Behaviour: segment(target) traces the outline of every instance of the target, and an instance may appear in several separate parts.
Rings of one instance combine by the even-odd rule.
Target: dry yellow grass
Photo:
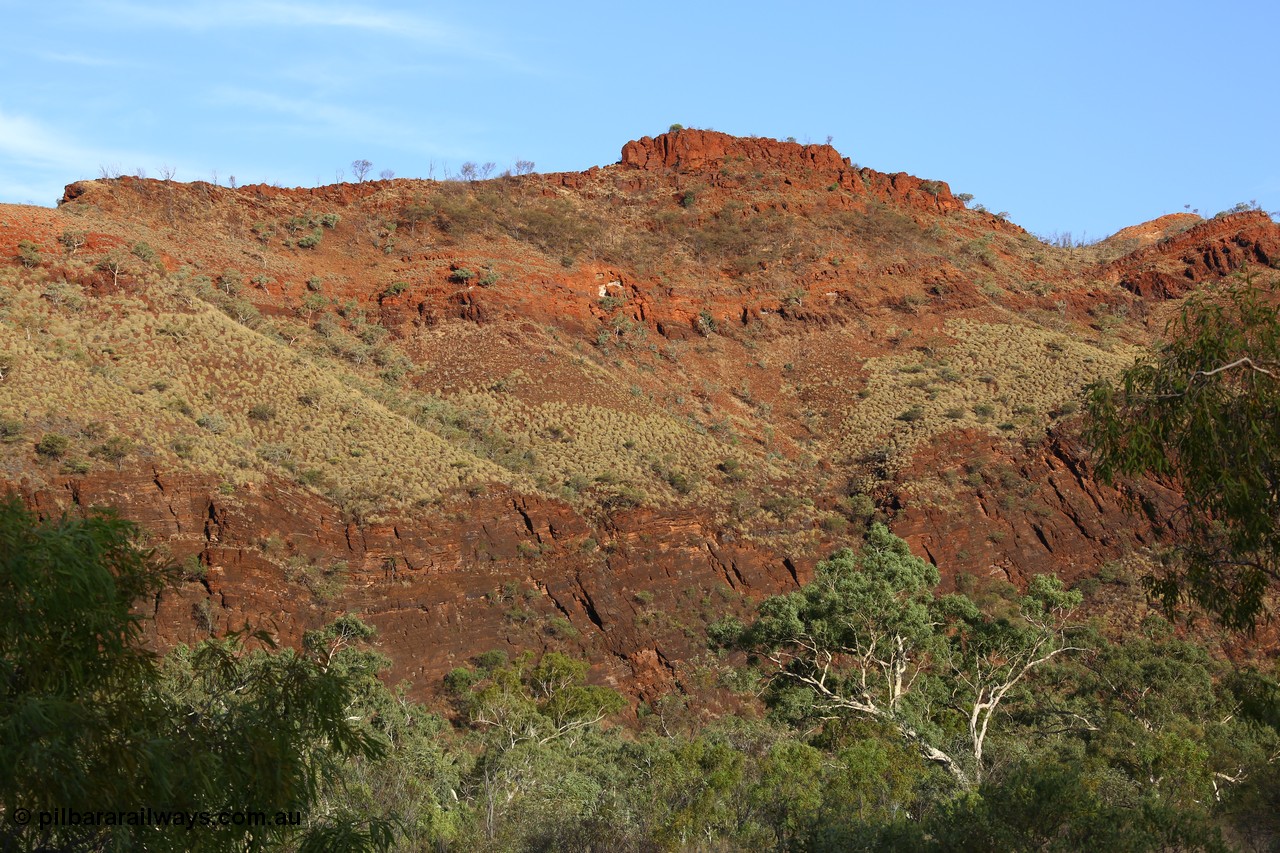
[[[396,508],[434,499],[443,492],[470,483],[515,481],[507,470],[455,446],[355,389],[339,369],[313,362],[197,301],[186,311],[154,309],[128,296],[89,301],[77,312],[50,304],[32,286],[6,290],[0,316],[0,346],[15,362],[0,388],[0,411],[18,414],[34,441],[45,431],[60,431],[77,440],[91,422],[106,422],[111,430],[135,441],[138,453],[165,463],[218,473],[230,482],[245,482],[267,470],[297,477],[355,509]],[[30,443],[14,443],[7,452],[30,452]]]
[[[1040,327],[1030,325],[981,323],[965,319],[947,321],[946,329],[956,344],[936,349],[930,358],[918,352],[870,358],[863,364],[868,380],[859,400],[844,410],[837,444],[843,453],[856,459],[878,449],[902,455],[944,431],[960,426],[985,428],[993,432],[1016,435],[1043,428],[1051,412],[1078,398],[1085,384],[1117,373],[1133,362],[1137,349],[1119,346],[1106,350]]]

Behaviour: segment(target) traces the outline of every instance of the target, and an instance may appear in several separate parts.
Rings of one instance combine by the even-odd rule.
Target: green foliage
[[[276,417],[278,411],[275,405],[268,403],[256,403],[249,408],[247,415],[251,420],[257,421],[263,423],[268,423]]]
[[[860,552],[844,549],[816,567],[814,581],[798,592],[769,598],[760,604],[755,621],[739,632],[733,622],[714,625],[713,637],[729,641],[766,659],[771,665],[770,699],[779,712],[790,719],[823,718],[833,714],[860,716],[889,725],[925,759],[945,769],[960,786],[968,788],[983,778],[985,744],[995,712],[1033,670],[1070,648],[1064,640],[1064,619],[1081,601],[1079,593],[1065,591],[1060,580],[1046,575],[1034,579],[1015,616],[995,619],[985,615],[965,595],[933,596],[940,577],[937,568],[912,555],[906,544],[880,524],[873,524]],[[970,757],[946,753],[946,731],[959,725],[966,729]],[[942,707],[932,707],[938,695],[951,697]]]
[[[34,268],[39,266],[41,262],[41,253],[39,245],[29,240],[20,240],[17,247],[16,259],[26,268]]]
[[[1152,359],[1133,365],[1117,383],[1099,383],[1089,389],[1087,438],[1097,451],[1099,474],[1108,481],[1122,475],[1147,474],[1174,479],[1185,502],[1183,509],[1165,520],[1175,535],[1175,555],[1168,573],[1148,583],[1170,609],[1189,599],[1201,605],[1229,627],[1250,628],[1263,616],[1267,587],[1280,579],[1280,417],[1280,321],[1275,310],[1280,291],[1275,279],[1265,284],[1246,274],[1191,295],[1167,330],[1167,341]]]
[[[49,459],[59,459],[65,454],[70,445],[70,441],[66,436],[54,433],[46,433],[35,446],[36,453],[42,457]]]
[[[1010,594],[1002,617],[985,616],[964,596],[934,597],[938,573],[879,525],[861,550],[841,552],[818,567],[814,582],[793,595],[768,598],[750,627],[726,618],[714,631],[723,642],[754,644],[763,656],[806,643],[833,655],[787,669],[846,686],[850,702],[884,703],[896,673],[911,683],[890,715],[836,710],[815,686],[776,670],[768,695],[776,709],[772,720],[682,718],[674,695],[640,708],[641,730],[624,734],[602,723],[625,706],[617,692],[587,683],[587,663],[557,654],[487,652],[444,678],[458,721],[453,726],[377,678],[388,661],[367,648],[374,631],[351,614],[305,635],[300,651],[270,652],[268,637],[239,634],[177,649],[161,662],[143,648],[136,601],[156,594],[170,577],[133,545],[133,528],[107,515],[38,523],[14,500],[0,506],[0,794],[5,813],[72,802],[210,810],[255,808],[302,812],[304,826],[169,832],[123,828],[25,835],[5,825],[0,841],[15,847],[69,849],[531,850],[652,849],[959,850],[1224,849],[1214,821],[1266,826],[1268,762],[1280,744],[1275,679],[1249,670],[1224,680],[1223,665],[1157,620],[1118,644],[1095,637],[1090,658],[1058,656],[1032,692],[1015,682],[1001,707],[1001,727],[1012,728],[986,778],[958,793],[927,765],[938,760],[920,745],[965,740],[966,690],[1009,682],[985,674],[1011,662],[1025,667],[1024,647],[1059,637],[1037,629],[1077,602],[1054,578],[1036,578],[1023,596]],[[837,645],[860,648],[874,660],[864,679]],[[202,574],[198,559],[186,561],[188,578]],[[908,660],[894,649],[929,650]]]
[[[133,442],[127,438],[118,436],[112,436],[102,443],[95,446],[89,450],[89,456],[115,464],[122,462],[134,449]]]
[[[385,298],[394,298],[407,290],[409,286],[406,282],[401,281],[397,281],[390,284],[383,290],[381,295]]]
[[[85,231],[68,229],[60,234],[57,239],[69,255],[72,254],[86,243],[87,239],[87,234]]]
[[[538,659],[526,653],[511,664],[489,668],[461,699],[464,712],[474,727],[490,732],[500,743],[510,747],[531,740],[545,743],[595,725],[622,706],[622,697],[614,691],[585,683],[587,664],[557,652],[548,652]],[[453,681],[460,684],[461,675]]]
[[[136,547],[133,526],[107,514],[39,521],[13,497],[0,503],[0,802],[9,816],[20,807],[36,812],[67,807],[135,812],[140,806],[195,812],[252,810],[309,813],[323,784],[343,758],[377,758],[381,741],[347,714],[357,676],[318,654],[243,652],[241,634],[177,650],[160,666],[144,645],[136,603],[158,593],[171,574],[156,568],[151,554]],[[223,850],[277,843],[298,830],[274,825],[165,830],[151,827],[22,827],[6,823],[0,834],[7,848],[139,849],[166,850]],[[388,849],[391,840],[385,823],[330,820],[317,814],[304,830],[303,846],[329,843],[336,838],[364,838],[356,849]]]

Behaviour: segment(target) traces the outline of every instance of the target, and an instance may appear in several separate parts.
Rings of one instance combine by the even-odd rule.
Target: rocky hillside
[[[378,628],[395,677],[430,692],[449,669],[490,648],[554,647],[590,658],[594,676],[640,698],[698,686],[705,677],[705,623],[805,580],[815,562],[881,516],[952,584],[1013,582],[1047,570],[1078,583],[1139,554],[1154,532],[1126,513],[1121,495],[1095,482],[1075,434],[1082,386],[1120,371],[1143,352],[1187,289],[1242,267],[1280,266],[1280,228],[1261,212],[1163,218],[1086,247],[1055,247],[953,196],[946,183],[861,168],[832,148],[685,130],[627,143],[617,164],[580,173],[508,176],[478,182],[382,181],[305,189],[123,179],[72,183],[58,208],[0,207],[0,477],[43,510],[107,503],[139,522],[183,570],[183,582],[154,603],[159,642],[189,641],[251,621],[291,639],[335,613],[356,609]]]

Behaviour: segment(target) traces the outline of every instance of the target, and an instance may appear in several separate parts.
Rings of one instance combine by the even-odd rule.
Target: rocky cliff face
[[[812,575],[813,558],[789,556],[748,542],[738,542],[696,511],[658,511],[636,507],[595,525],[563,503],[505,491],[456,498],[432,512],[376,523],[356,523],[311,492],[281,481],[263,482],[225,496],[207,478],[170,472],[123,471],[66,479],[55,488],[25,492],[30,503],[44,514],[107,505],[139,524],[165,555],[184,568],[182,580],[152,601],[153,637],[162,648],[251,625],[270,630],[288,644],[340,612],[359,612],[378,629],[382,648],[392,659],[391,679],[411,682],[419,695],[434,690],[442,675],[483,651],[555,648],[592,659],[598,678],[635,697],[653,699],[680,687],[690,664],[706,647],[700,626],[728,613],[741,612],[750,599],[791,589]]]

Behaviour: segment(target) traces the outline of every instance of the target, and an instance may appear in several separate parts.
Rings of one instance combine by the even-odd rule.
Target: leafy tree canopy
[[[1184,496],[1184,506],[1168,520],[1178,541],[1173,563],[1162,577],[1150,580],[1150,587],[1170,609],[1187,600],[1198,603],[1229,627],[1251,629],[1265,614],[1265,594],[1280,577],[1280,326],[1278,285],[1245,273],[1190,295],[1166,331],[1167,341],[1152,358],[1133,365],[1116,383],[1102,382],[1090,388],[1088,439],[1097,451],[1099,473],[1107,482],[1119,475],[1147,474],[1172,480]]]
[[[136,602],[163,589],[171,573],[156,566],[154,555],[138,547],[135,527],[106,512],[40,521],[13,496],[0,501],[0,804],[5,816],[63,809],[97,812],[157,811],[299,813],[302,825],[177,826],[165,831],[152,826],[22,826],[6,819],[0,829],[0,845],[8,849],[138,849],[161,850],[246,849],[295,837],[304,849],[388,849],[393,838],[388,823],[363,818],[337,819],[311,813],[332,772],[347,758],[378,758],[384,745],[359,716],[349,714],[358,684],[371,673],[348,660],[335,667],[336,646],[368,635],[368,629],[350,617],[308,638],[307,651],[244,651],[245,633],[178,649],[162,661],[143,647]],[[270,637],[255,633],[258,644],[270,646]]]
[[[876,523],[860,551],[842,550],[817,566],[814,581],[797,592],[764,600],[752,624],[719,623],[712,633],[719,639],[758,654],[773,670],[769,698],[792,715],[827,716],[849,714],[870,718],[890,727],[925,759],[944,768],[961,787],[968,788],[982,780],[985,746],[992,718],[1002,703],[1015,699],[1028,674],[1061,653],[1074,649],[1066,640],[1067,616],[1081,601],[1079,593],[1066,591],[1057,577],[1035,577],[1012,618],[988,618],[964,595],[933,596],[940,579],[937,568],[912,555],[906,543]],[[970,755],[953,754],[949,742],[961,730]]]

